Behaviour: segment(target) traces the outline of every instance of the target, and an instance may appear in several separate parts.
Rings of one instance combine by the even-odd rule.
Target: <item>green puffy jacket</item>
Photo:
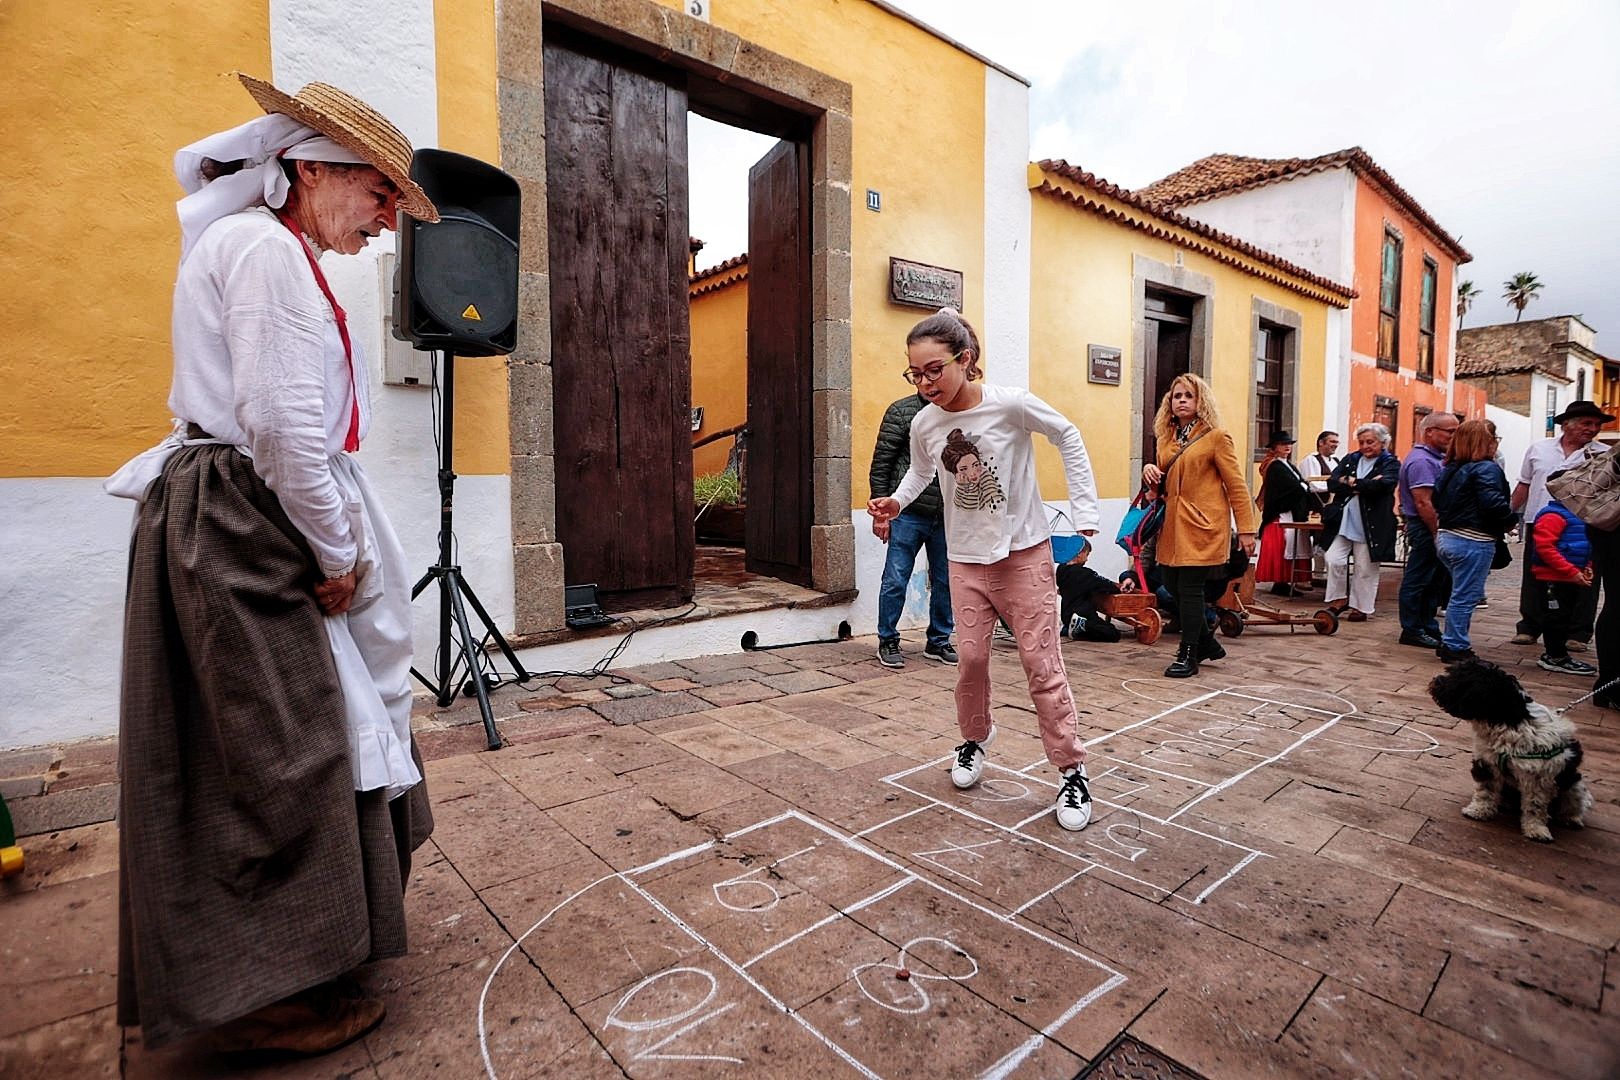
[[[893,495],[910,467],[910,428],[914,415],[928,404],[920,395],[913,393],[892,403],[881,420],[873,455],[869,480],[872,498]],[[943,498],[937,475],[926,489],[910,504],[907,511],[937,519],[943,515]]]

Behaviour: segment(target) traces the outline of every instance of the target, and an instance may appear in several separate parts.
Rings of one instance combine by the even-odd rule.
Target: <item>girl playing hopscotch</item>
[[[1099,522],[1097,492],[1086,449],[1076,426],[1025,389],[981,384],[979,343],[971,326],[954,309],[946,308],[917,324],[907,336],[907,378],[930,403],[915,415],[911,429],[911,467],[892,497],[872,498],[867,509],[876,521],[892,520],[941,472],[952,603],[960,658],[955,696],[961,737],[950,779],[958,789],[970,788],[979,781],[995,730],[991,717],[988,653],[998,615],[1013,630],[1037,714],[1046,757],[1062,774],[1055,809],[1058,822],[1064,829],[1081,830],[1093,814],[1074,706],[1059,646],[1057,593],[1046,511],[1035,478],[1032,433],[1041,432],[1061,453],[1069,490],[1071,520],[1082,533],[1093,536]]]

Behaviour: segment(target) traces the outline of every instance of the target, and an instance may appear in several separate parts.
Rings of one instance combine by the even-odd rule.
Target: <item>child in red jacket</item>
[[[1592,587],[1593,577],[1590,546],[1583,522],[1554,498],[1538,513],[1532,526],[1530,542],[1526,548],[1532,578],[1546,593],[1547,620],[1544,630],[1545,651],[1538,661],[1538,666],[1549,671],[1590,678],[1596,674],[1597,668],[1569,656],[1567,644],[1572,618],[1582,590]]]

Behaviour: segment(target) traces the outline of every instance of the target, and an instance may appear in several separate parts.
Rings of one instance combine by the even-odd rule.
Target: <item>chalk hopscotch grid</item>
[[[925,806],[895,817],[857,835],[846,834],[793,809],[716,839],[676,851],[641,866],[601,877],[563,900],[514,941],[495,964],[480,991],[477,1014],[480,1051],[488,1078],[499,1080],[489,1049],[485,1014],[488,991],[505,963],[526,939],[569,904],[607,881],[618,880],[760,994],[774,1008],[787,1016],[867,1080],[881,1080],[880,1076],[763,986],[747,969],[780,949],[829,924],[913,886],[930,888],[1000,923],[1028,935],[1099,970],[1107,978],[1078,999],[1048,1025],[1019,1044],[983,1074],[983,1080],[1002,1080],[1084,1009],[1125,982],[1125,976],[1104,963],[1017,920],[1017,913],[1001,914],[945,886],[924,877],[858,840],[859,836],[929,808]],[[903,877],[811,926],[798,931],[741,965],[640,885],[633,878],[711,850],[720,844],[791,819],[818,831],[841,844],[900,873]],[[811,849],[801,849],[771,863],[775,865]]]
[[[1017,836],[1021,840],[1034,843],[1066,858],[1084,863],[1083,874],[1096,870],[1123,881],[1127,881],[1169,899],[1178,899],[1201,905],[1210,894],[1258,857],[1269,857],[1265,852],[1132,808],[1099,799],[1093,789],[1093,801],[1131,815],[1140,820],[1194,835],[1241,854],[1229,870],[1190,900],[1164,885],[1141,878],[1106,863],[1082,850],[1055,844],[1035,834],[1021,830],[1035,821],[1051,817],[1052,811],[1047,807],[1012,825],[1003,824],[960,805],[906,785],[903,781],[917,773],[937,768],[952,759],[948,756],[884,777],[883,781],[931,803],[930,808],[936,806],[1001,832]],[[1056,789],[1056,784],[990,763],[985,768]],[[1101,847],[1080,833],[1077,843],[1103,851]],[[1023,911],[1035,901],[1028,901],[1016,910]],[[1102,826],[1105,833],[1111,826]]]

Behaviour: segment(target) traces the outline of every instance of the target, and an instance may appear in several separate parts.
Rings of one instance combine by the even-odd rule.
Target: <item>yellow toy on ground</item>
[[[24,855],[22,850],[16,843],[14,827],[3,797],[0,795],[0,879],[19,873],[24,869]]]

